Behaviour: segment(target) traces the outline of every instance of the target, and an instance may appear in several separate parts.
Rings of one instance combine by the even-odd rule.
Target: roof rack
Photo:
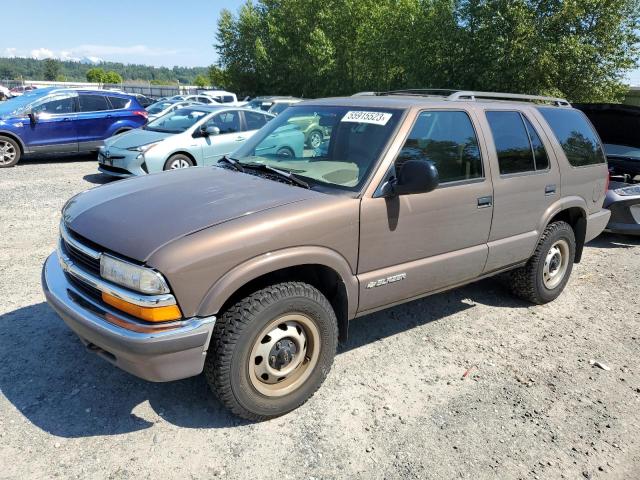
[[[363,96],[410,95],[430,97],[439,97],[451,101],[474,101],[478,99],[510,100],[546,103],[557,106],[572,106],[566,99],[553,97],[532,95],[492,92],[470,91],[451,89],[406,89],[383,92],[359,92],[353,96]]]

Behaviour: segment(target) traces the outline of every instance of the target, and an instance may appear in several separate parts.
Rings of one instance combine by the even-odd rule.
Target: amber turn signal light
[[[103,292],[102,293],[102,299],[105,303],[133,316],[149,322],[161,322],[181,319],[182,317],[181,311],[177,305],[164,306],[160,307],[144,307],[137,305],[128,302]]]

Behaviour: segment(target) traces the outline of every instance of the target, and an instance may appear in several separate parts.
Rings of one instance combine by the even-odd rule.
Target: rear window
[[[88,112],[103,111],[111,109],[110,105],[109,105],[105,96],[101,95],[90,95],[80,94],[79,98],[79,102],[80,112]]]
[[[109,97],[109,99],[114,109],[124,109],[129,107],[131,103],[131,100],[127,98],[119,97],[111,96],[113,97]]]
[[[577,110],[554,108],[539,108],[539,110],[553,131],[558,141],[562,147],[570,164],[577,167],[605,163],[605,157],[598,137],[593,128],[584,115]]]

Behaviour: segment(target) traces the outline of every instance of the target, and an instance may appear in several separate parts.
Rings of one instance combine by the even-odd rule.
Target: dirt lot
[[[512,298],[496,280],[488,280],[353,321],[348,343],[342,347],[327,381],[313,399],[297,411],[273,421],[253,425],[230,416],[211,395],[202,377],[166,384],[147,383],[122,372],[89,353],[44,302],[40,286],[40,267],[55,245],[60,207],[75,193],[104,182],[93,161],[74,159],[52,162],[28,162],[0,174],[0,478],[310,478],[550,478],[640,478],[640,239],[604,235],[589,245],[564,294],[552,304],[534,307]],[[610,372],[590,365],[590,358],[607,364]]]

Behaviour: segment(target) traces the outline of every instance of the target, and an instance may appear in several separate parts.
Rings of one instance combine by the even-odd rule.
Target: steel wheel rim
[[[187,160],[180,158],[176,159],[171,163],[170,168],[172,170],[185,168],[189,168],[191,166],[190,165]]]
[[[269,397],[281,397],[294,391],[304,384],[311,374],[318,362],[320,347],[320,336],[318,328],[312,320],[305,315],[297,313],[290,313],[279,317],[268,323],[257,336],[254,342],[249,359],[248,367],[249,378],[252,385],[259,393]],[[278,363],[287,358],[287,352],[291,361],[283,365]],[[295,353],[289,348],[286,342],[295,345]]]
[[[312,132],[312,133],[310,137],[310,146],[313,148],[317,148],[321,145],[322,141],[322,135],[318,132]]]
[[[569,262],[570,252],[569,245],[567,241],[563,239],[557,241],[551,246],[546,255],[543,267],[543,281],[546,288],[551,290],[557,287],[562,281],[566,274]]]
[[[10,142],[6,141],[0,141],[0,164],[8,164],[12,162],[16,156],[16,151],[14,146]]]

